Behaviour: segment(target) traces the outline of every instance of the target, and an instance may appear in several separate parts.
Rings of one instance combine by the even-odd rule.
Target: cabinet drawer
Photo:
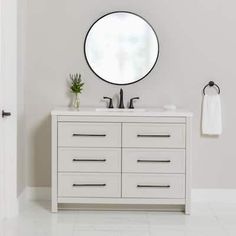
[[[123,149],[122,160],[122,172],[130,172],[151,173],[185,173],[185,150],[176,150],[168,149],[164,150],[158,149],[131,149],[127,148]]]
[[[149,124],[143,123],[123,123],[123,138],[122,136],[123,143],[123,147],[132,147],[165,148],[185,148],[185,124],[161,124],[153,123]]]
[[[86,174],[66,173],[58,173],[58,196],[61,197],[121,197],[121,174]]]
[[[121,172],[121,149],[103,148],[59,148],[58,153],[58,171],[62,171],[93,172]]]
[[[171,174],[169,175],[165,174],[123,174],[122,181],[122,197],[131,198],[185,198],[185,175],[181,174]]]
[[[63,122],[58,122],[58,146],[79,147],[121,147],[121,124],[115,123],[91,123]]]

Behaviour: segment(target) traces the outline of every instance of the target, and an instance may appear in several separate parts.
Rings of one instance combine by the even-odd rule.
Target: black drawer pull
[[[164,135],[159,134],[161,135],[157,134],[158,135],[153,134],[152,136],[152,134],[148,135],[150,134],[144,135],[142,135],[138,134],[137,137],[140,138],[169,138],[172,136],[168,134],[162,134]]]
[[[170,160],[137,160],[137,162],[142,163],[146,163],[144,162],[149,163],[169,163],[172,161]]]
[[[75,159],[74,157],[73,162],[104,162],[107,160],[105,159]]]
[[[107,185],[105,184],[73,184],[73,187],[104,187]]]
[[[170,185],[137,185],[138,188],[170,188]]]
[[[73,137],[106,137],[106,134],[83,134],[73,133]]]

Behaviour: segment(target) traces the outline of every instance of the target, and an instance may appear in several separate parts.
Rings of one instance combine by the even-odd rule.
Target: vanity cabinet
[[[190,214],[191,168],[191,113],[182,111],[173,111],[169,112],[159,110],[110,112],[106,111],[96,111],[92,109],[84,109],[77,111],[66,109],[59,109],[52,112],[52,212],[57,212],[59,203],[99,204],[152,205],[173,207],[178,206],[186,212]]]

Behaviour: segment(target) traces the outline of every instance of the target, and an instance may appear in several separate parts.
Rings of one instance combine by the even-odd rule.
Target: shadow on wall
[[[33,170],[31,176],[31,186],[35,186],[40,187],[50,186],[50,182],[51,176],[50,178],[51,166],[51,138],[50,134],[51,126],[51,119],[50,115],[48,115],[41,120],[41,118],[33,133],[31,142],[32,146]]]

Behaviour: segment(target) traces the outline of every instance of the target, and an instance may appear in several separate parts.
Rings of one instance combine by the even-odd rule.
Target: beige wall
[[[24,107],[24,87],[23,68],[24,48],[23,44],[24,38],[24,0],[18,0],[18,26],[17,24],[18,30],[18,35],[17,33],[18,40],[17,51],[18,49],[17,55],[18,53],[17,70],[17,124],[17,190],[18,196],[21,194],[25,187],[25,174],[24,163],[25,165],[24,158],[24,150],[25,146],[24,139],[25,131],[24,126],[25,122]]]
[[[67,106],[70,101],[67,85],[68,73],[80,72],[85,82],[85,88],[81,98],[81,106],[104,106],[100,99],[104,95],[113,96],[120,88],[106,83],[95,77],[86,64],[83,53],[83,43],[86,32],[92,23],[99,17],[108,12],[116,10],[128,10],[140,14],[148,20],[156,30],[160,41],[160,55],[157,65],[149,76],[144,80],[136,84],[123,87],[126,101],[132,96],[137,95],[142,99],[135,104],[140,107],[161,106],[168,103],[173,103],[184,108],[194,111],[193,136],[193,186],[197,188],[236,188],[236,153],[235,149],[236,111],[234,104],[236,97],[236,73],[235,69],[236,41],[236,16],[235,12],[236,4],[234,0],[134,0],[27,0],[27,5],[24,10],[27,18],[25,43],[26,47],[24,68],[25,86],[26,143],[25,147],[26,155],[27,185],[32,186],[50,186],[50,110],[57,106]],[[200,132],[201,94],[203,86],[210,80],[214,80],[220,85],[222,90],[223,119],[224,133],[218,138],[201,137]]]

